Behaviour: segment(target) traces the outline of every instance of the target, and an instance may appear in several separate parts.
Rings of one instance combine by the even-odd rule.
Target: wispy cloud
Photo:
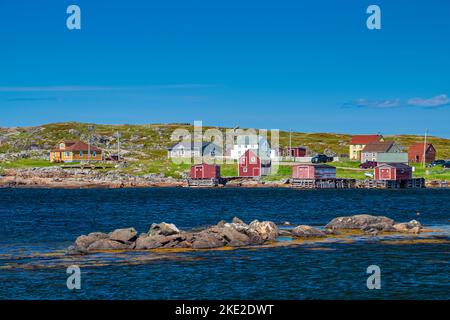
[[[131,86],[0,86],[0,92],[76,92],[99,91],[114,91],[119,90],[154,89],[185,89],[208,88],[215,87],[218,85],[212,84],[164,84],[162,85],[153,85]]]
[[[401,103],[400,99],[378,100],[372,100],[374,101],[363,99],[356,99],[358,100],[351,101],[346,103],[341,106],[344,108],[391,108],[400,107]]]
[[[446,94],[442,94],[428,99],[424,98],[413,98],[408,100],[408,105],[412,106],[427,107],[439,107],[446,106],[450,105],[450,99]]]
[[[59,92],[80,91],[104,91],[118,89],[115,87],[91,86],[4,86],[0,88],[0,92]]]
[[[406,101],[396,98],[397,99],[377,100],[357,99],[353,101],[347,102],[342,105],[342,108],[383,108],[390,109],[388,108],[409,107],[436,108],[446,106],[450,106],[450,98],[446,94],[442,94],[428,99],[422,98],[411,98]]]
[[[29,97],[27,98],[11,98],[6,100],[6,101],[11,102],[25,102],[42,101],[56,101],[57,99],[53,97],[45,97],[41,98],[37,97]]]

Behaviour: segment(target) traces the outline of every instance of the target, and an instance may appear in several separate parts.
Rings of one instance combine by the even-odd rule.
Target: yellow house
[[[85,143],[80,141],[63,141],[58,144],[50,153],[50,162],[63,162],[86,161],[102,161],[102,150],[94,146]]]
[[[379,142],[384,141],[384,139],[382,135],[355,135],[350,142],[349,147],[349,156],[350,160],[356,160],[360,161],[361,157],[361,153],[367,144],[375,142]]]

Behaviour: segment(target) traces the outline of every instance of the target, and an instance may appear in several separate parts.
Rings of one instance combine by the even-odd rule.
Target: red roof
[[[410,145],[409,150],[410,153],[415,153],[422,154],[424,150],[424,143],[417,143]],[[426,146],[426,151],[427,151],[432,147],[434,148],[431,143],[427,143]]]
[[[350,144],[353,145],[365,145],[373,142],[377,142],[381,140],[383,136],[379,135],[354,135],[351,140]]]
[[[70,151],[74,152],[85,151],[89,151],[89,145],[81,141],[67,141],[63,143],[67,146],[66,147],[65,149],[60,149],[58,144],[53,151]],[[92,145],[90,145],[90,150],[91,152],[95,151],[97,152],[101,152],[101,149],[98,148]]]

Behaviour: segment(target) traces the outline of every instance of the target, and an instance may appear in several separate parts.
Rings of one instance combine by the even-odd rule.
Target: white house
[[[274,160],[278,158],[278,154],[277,150],[272,149],[269,143],[265,137],[258,135],[239,135],[235,137],[235,142],[229,154],[232,159],[239,159],[247,150],[251,150],[257,154],[260,158],[265,159],[263,158]]]

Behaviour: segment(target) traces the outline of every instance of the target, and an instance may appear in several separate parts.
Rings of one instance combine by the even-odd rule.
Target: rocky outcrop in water
[[[391,219],[384,216],[375,216],[364,214],[359,215],[339,217],[334,219],[324,227],[327,229],[335,230],[336,229],[357,229],[369,232],[374,231],[394,231],[393,226],[395,222]]]
[[[421,232],[422,228],[421,224],[417,221],[415,220],[411,220],[411,221],[406,223],[402,223],[394,224],[393,227],[396,231],[401,232],[412,233],[416,234]]]
[[[209,249],[227,246],[235,247],[255,245],[260,245],[267,241],[275,240],[279,234],[279,230],[275,223],[268,221],[260,222],[256,220],[249,224],[247,224],[235,217],[231,223],[221,221],[216,225],[197,232],[187,232],[181,231],[173,224],[169,224],[164,222],[157,224],[152,224],[149,232],[137,236],[137,232],[134,228],[118,229],[108,234],[98,232],[80,236],[76,239],[75,244],[68,249],[68,253],[73,254],[81,254],[95,251],[112,250],[124,250],[131,249],[142,250],[162,248],[178,248]]]
[[[110,250],[138,250],[161,249],[211,249],[225,247],[240,247],[261,245],[275,241],[281,236],[286,237],[311,239],[316,238],[334,237],[340,233],[339,229],[351,229],[363,231],[367,235],[377,235],[381,232],[420,233],[422,227],[420,223],[414,220],[406,223],[399,223],[395,224],[394,220],[383,216],[355,215],[356,216],[339,217],[334,219],[326,225],[324,230],[305,225],[300,225],[292,229],[279,229],[276,224],[270,221],[261,221],[256,220],[248,224],[238,218],[234,218],[231,223],[222,220],[217,224],[198,231],[181,231],[175,225],[164,222],[157,224],[152,224],[148,232],[140,234],[133,228],[119,229],[107,234],[99,232],[92,233],[78,237],[73,245],[66,250],[70,254],[84,254],[92,252]]]
[[[320,238],[325,237],[328,235],[326,233],[318,229],[314,228],[310,226],[303,225],[299,225],[301,226],[298,226],[292,230],[292,234],[294,237],[303,238]]]

